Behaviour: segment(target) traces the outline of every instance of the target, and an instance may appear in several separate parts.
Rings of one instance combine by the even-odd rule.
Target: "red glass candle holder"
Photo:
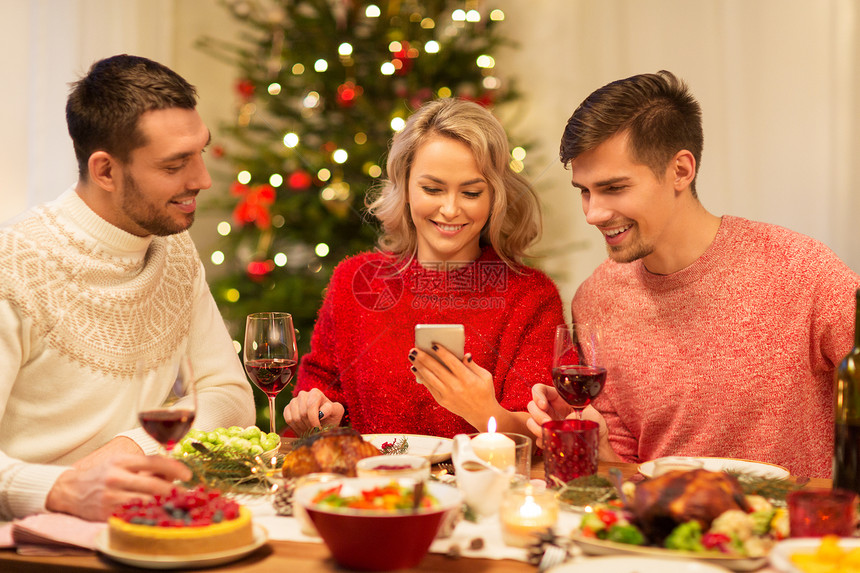
[[[542,435],[544,446],[545,478],[548,485],[552,487],[558,487],[578,477],[593,475],[597,472],[599,427],[597,423],[589,420],[568,419],[547,422],[542,425]]]
[[[790,533],[791,537],[821,537],[829,534],[841,536],[851,536],[856,526],[856,509],[857,497],[854,492],[839,489],[829,490],[801,490],[793,492],[787,497],[789,515]]]

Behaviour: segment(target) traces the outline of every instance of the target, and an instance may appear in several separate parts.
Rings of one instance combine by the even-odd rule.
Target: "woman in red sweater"
[[[507,135],[498,120],[485,108],[464,100],[442,99],[424,105],[410,117],[404,129],[393,138],[387,162],[387,180],[368,204],[368,211],[382,223],[380,250],[349,257],[336,267],[313,332],[310,353],[302,358],[293,399],[284,410],[285,421],[298,435],[313,427],[349,424],[362,433],[408,433],[447,436],[486,430],[489,417],[495,417],[499,431],[526,433],[527,407],[534,383],[550,383],[554,326],[565,322],[557,287],[546,275],[520,263],[527,248],[540,236],[541,224],[538,198],[526,180],[511,169]],[[462,361],[438,344],[431,354],[414,348],[414,326],[423,323],[465,325],[466,353]]]

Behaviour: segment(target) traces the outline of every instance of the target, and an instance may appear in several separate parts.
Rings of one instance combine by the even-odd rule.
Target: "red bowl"
[[[419,564],[428,551],[444,520],[449,514],[460,511],[462,500],[458,490],[448,485],[434,482],[425,482],[427,491],[439,500],[441,506],[431,509],[403,510],[392,512],[320,507],[310,502],[318,491],[335,487],[342,483],[342,495],[353,495],[365,490],[390,483],[392,478],[345,478],[320,484],[311,484],[298,488],[294,494],[294,501],[304,508],[335,560],[342,566],[350,569],[370,571],[383,571],[413,567]],[[405,480],[394,480],[407,487],[413,487],[415,481]]]

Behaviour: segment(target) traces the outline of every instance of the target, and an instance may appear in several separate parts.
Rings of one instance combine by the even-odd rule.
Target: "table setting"
[[[607,374],[600,357],[601,331],[583,323],[557,327],[552,383],[577,416],[543,423],[540,450],[530,436],[498,431],[491,417],[485,431],[448,438],[413,434],[362,434],[348,427],[321,430],[298,439],[282,439],[275,431],[273,399],[292,377],[296,361],[294,328],[287,313],[261,313],[247,317],[244,362],[250,379],[268,396],[272,423],[268,434],[255,426],[190,430],[196,403],[190,365],[179,365],[176,384],[177,404],[160,408],[139,404],[142,426],[160,445],[162,454],[182,459],[195,477],[166,498],[117,509],[107,523],[96,523],[61,514],[39,514],[0,526],[0,567],[32,566],[38,570],[113,570],[125,564],[144,569],[215,568],[234,563],[248,571],[423,570],[548,571],[552,573],[641,573],[650,571],[819,573],[838,563],[840,573],[860,571],[860,539],[857,534],[857,494],[832,487],[829,480],[798,478],[779,465],[731,458],[672,456],[635,464],[598,461],[598,424],[582,418],[582,412],[601,391]],[[124,538],[147,549],[129,553],[117,541]],[[244,537],[231,545],[234,529]]]
[[[498,566],[500,571],[536,571],[540,559],[552,553],[555,543],[544,543],[541,554],[535,554],[539,533],[530,548],[506,539],[503,522],[505,512],[525,510],[523,517],[535,516],[534,506],[545,507],[555,508],[557,512],[552,542],[567,541],[582,519],[583,509],[559,502],[559,490],[548,489],[545,483],[544,459],[540,454],[533,456],[529,482],[519,481],[508,496],[516,501],[501,502],[495,514],[478,519],[459,519],[449,534],[434,540],[416,569],[441,565],[452,571],[470,570],[469,561],[484,562],[489,571]],[[258,563],[261,571],[266,569],[263,564],[295,560],[303,564],[304,570],[335,570],[337,563],[320,537],[304,532],[297,517],[279,515],[272,501],[272,495],[268,489],[266,493],[236,493],[235,497],[251,510],[255,524],[266,531],[267,540],[262,547],[253,551],[240,562]],[[653,561],[667,562],[666,555],[625,554],[611,553],[602,556],[590,555],[577,544],[570,541],[564,548],[562,555],[551,570],[562,573],[575,564],[577,572],[584,565],[603,560],[602,571],[606,572],[630,570],[623,567],[635,562],[639,568],[657,566]],[[19,531],[33,527],[44,532],[43,547],[63,550],[63,544],[70,532],[82,533],[81,524],[90,527],[89,539],[94,539],[105,526],[57,514],[47,514],[15,522]],[[821,538],[788,538],[774,547],[774,560],[790,558],[793,546],[799,551],[811,551],[818,547]],[[613,470],[621,473],[627,482],[640,482],[643,478],[636,464],[600,463],[598,475],[608,478]],[[63,570],[58,558],[32,553],[21,555],[8,551],[0,551],[0,563],[14,564],[16,559],[47,559],[41,563]],[[97,570],[110,570],[115,568],[114,562],[91,553],[96,544],[83,542],[89,556],[74,557]],[[442,467],[443,462],[432,466],[432,482],[456,488],[450,481],[450,472]],[[685,556],[681,559],[671,559],[674,571],[690,570],[688,563],[711,564]],[[767,560],[754,569],[762,571],[801,571],[781,566],[777,568]],[[3,531],[12,528],[8,523],[0,532],[0,545],[11,546],[11,537],[4,542]],[[828,485],[826,480],[811,480],[816,489],[822,489]],[[844,537],[849,542],[845,548],[854,547],[857,540]],[[287,441],[281,451],[288,451],[291,445]],[[532,488],[530,501],[526,490],[531,484]],[[547,495],[541,500],[539,491]]]

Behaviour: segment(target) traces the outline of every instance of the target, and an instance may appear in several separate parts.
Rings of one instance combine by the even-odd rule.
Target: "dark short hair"
[[[88,176],[88,159],[96,151],[104,151],[124,162],[128,161],[132,150],[148,144],[138,127],[139,118],[147,111],[171,108],[195,109],[197,101],[196,89],[179,75],[162,64],[142,57],[123,54],[103,59],[94,63],[84,77],[72,84],[66,107],[67,127],[73,143],[78,165],[79,176],[85,180]]]
[[[561,140],[560,159],[565,166],[582,153],[593,149],[616,134],[628,131],[630,152],[633,159],[647,166],[661,179],[668,163],[678,151],[685,149],[691,152],[696,162],[697,173],[700,165],[703,146],[702,114],[700,106],[684,82],[668,71],[662,70],[655,74],[642,74],[615,81],[596,90],[581,103],[568,121]],[[695,177],[690,187],[696,197]]]

